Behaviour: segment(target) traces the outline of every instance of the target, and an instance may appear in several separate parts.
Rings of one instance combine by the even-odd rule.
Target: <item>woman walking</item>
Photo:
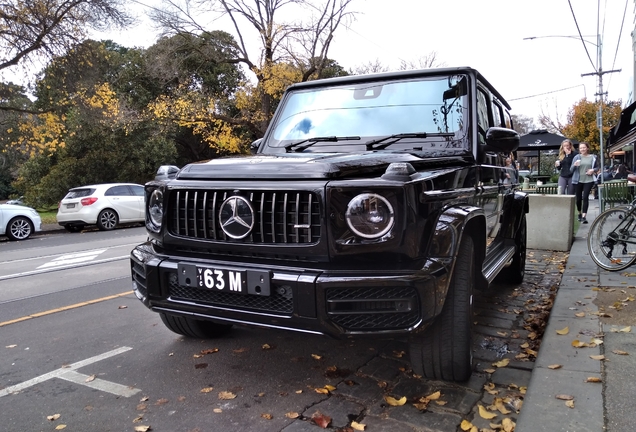
[[[579,154],[574,157],[570,170],[572,174],[572,182],[575,186],[576,205],[578,212],[578,220],[584,224],[588,223],[586,217],[589,205],[589,197],[591,190],[595,183],[595,178],[598,171],[597,159],[595,155],[589,154],[589,147],[587,143],[581,141],[578,148]]]
[[[578,153],[574,150],[572,142],[568,139],[564,139],[561,144],[558,157],[555,163],[556,169],[560,171],[558,182],[558,194],[573,195],[575,188],[572,179],[573,174],[570,170],[574,158]]]

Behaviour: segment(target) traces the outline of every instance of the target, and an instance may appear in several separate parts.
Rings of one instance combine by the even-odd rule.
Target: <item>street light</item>
[[[582,78],[584,76],[596,75],[598,78],[598,92],[594,95],[599,97],[599,110],[597,114],[597,126],[599,130],[599,144],[601,173],[601,184],[603,181],[603,176],[602,174],[605,166],[604,161],[603,134],[603,116],[602,112],[603,106],[603,98],[604,94],[603,87],[603,75],[609,73],[620,72],[621,69],[615,70],[603,71],[602,66],[602,45],[601,34],[596,35],[597,43],[594,43],[583,38],[586,37],[595,37],[593,36],[577,36],[561,35],[539,36],[522,38],[525,40],[532,40],[542,38],[570,38],[579,40],[583,43],[588,43],[596,47],[597,51],[597,63],[595,72],[589,73],[581,74]],[[601,201],[603,197],[599,195]]]

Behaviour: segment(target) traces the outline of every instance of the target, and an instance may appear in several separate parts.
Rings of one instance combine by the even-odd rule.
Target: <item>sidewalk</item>
[[[581,224],[576,234],[542,342],[515,431],[519,432],[560,431],[580,432],[591,431],[621,432],[634,429],[636,422],[636,411],[633,407],[636,394],[636,314],[621,314],[620,323],[616,317],[619,313],[612,306],[626,309],[635,307],[630,297],[636,296],[636,268],[618,272],[609,272],[598,268],[588,254],[587,235],[594,218],[599,214],[599,200],[591,200],[588,215],[589,224]],[[598,300],[599,293],[609,293],[622,297],[618,304],[605,305]],[[573,396],[573,408],[567,406],[565,400],[557,399],[557,395]],[[576,340],[591,346],[578,348],[572,344]],[[591,377],[600,378],[601,382],[588,382]],[[603,343],[594,344],[592,339],[601,339]],[[602,355],[606,358],[601,360],[590,357]],[[603,314],[613,315],[614,319],[607,319]],[[634,331],[628,328],[633,324]]]

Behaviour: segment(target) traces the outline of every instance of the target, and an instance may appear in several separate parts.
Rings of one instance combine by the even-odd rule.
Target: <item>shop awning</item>
[[[610,129],[608,140],[608,146],[610,153],[620,150],[624,147],[636,141],[636,102],[622,110],[618,124]]]

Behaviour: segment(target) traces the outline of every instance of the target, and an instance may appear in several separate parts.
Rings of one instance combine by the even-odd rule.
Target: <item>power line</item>
[[[595,66],[593,61],[591,59],[589,52],[585,43],[586,42],[583,37],[576,18],[572,5],[570,0],[568,0],[568,2],[578,33],[588,58],[590,61],[595,71],[597,71],[597,67]],[[598,35],[598,30],[597,33]]]
[[[542,93],[529,96],[527,96],[511,99],[507,99],[509,102],[526,99],[542,96],[559,92],[576,88],[583,86],[584,88],[584,93],[585,91],[585,85],[583,84],[579,84],[579,85],[552,91]]]

